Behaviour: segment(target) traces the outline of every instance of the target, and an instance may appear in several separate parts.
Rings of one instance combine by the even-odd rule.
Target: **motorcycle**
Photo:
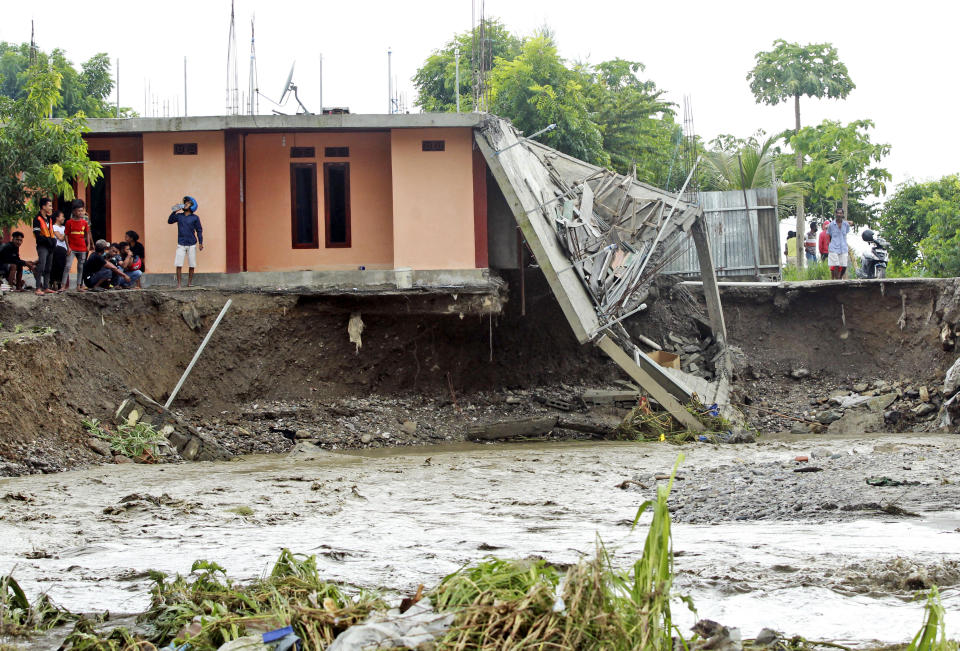
[[[886,272],[889,256],[889,243],[878,234],[868,228],[862,234],[862,239],[866,242],[870,243],[870,249],[864,253],[861,268],[857,270],[857,278],[871,279],[876,278],[881,279],[886,277]]]

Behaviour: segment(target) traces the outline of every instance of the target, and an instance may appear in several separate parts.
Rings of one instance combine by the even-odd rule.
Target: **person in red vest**
[[[74,258],[77,258],[77,275],[75,289],[80,290],[82,283],[83,268],[89,252],[94,250],[90,226],[85,217],[84,201],[77,199],[72,202],[71,216],[65,224],[68,248],[67,258],[62,279],[62,286],[66,288]]]
[[[822,229],[819,235],[818,244],[818,250],[820,254],[820,262],[827,260],[829,252],[830,236],[827,230],[831,221],[825,220],[822,224]]]
[[[37,266],[34,272],[36,294],[55,293],[50,288],[50,279],[54,250],[56,246],[56,240],[53,233],[51,217],[53,210],[53,204],[51,199],[44,197],[39,200],[39,214],[34,218],[32,228],[35,239],[38,258]]]

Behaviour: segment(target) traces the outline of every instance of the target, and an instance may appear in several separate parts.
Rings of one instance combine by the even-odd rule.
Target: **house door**
[[[86,201],[86,207],[91,225],[91,233],[94,241],[101,239],[110,240],[111,213],[110,208],[110,167],[104,167],[102,177],[93,185],[87,186]]]

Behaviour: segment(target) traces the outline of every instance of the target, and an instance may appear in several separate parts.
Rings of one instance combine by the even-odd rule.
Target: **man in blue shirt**
[[[846,237],[850,230],[849,222],[845,220],[842,208],[837,208],[835,212],[835,218],[828,227],[827,232],[830,237],[828,252],[828,263],[830,267],[832,279],[836,280],[843,279],[848,265],[848,246]]]
[[[182,203],[175,207],[168,219],[168,224],[178,224],[178,243],[175,258],[177,289],[181,288],[181,277],[184,258],[188,258],[188,287],[191,287],[196,265],[196,251],[199,244],[199,251],[203,250],[202,226],[199,217],[194,213],[198,207],[197,200],[189,196],[185,196]]]

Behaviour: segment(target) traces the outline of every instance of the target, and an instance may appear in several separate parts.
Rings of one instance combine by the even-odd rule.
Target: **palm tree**
[[[808,187],[807,182],[784,182],[776,173],[783,160],[774,146],[781,136],[767,137],[763,142],[758,142],[753,138],[741,143],[740,149],[716,149],[705,152],[704,157],[706,181],[704,189],[724,191],[776,187],[779,209],[781,214],[790,212],[798,205]]]

